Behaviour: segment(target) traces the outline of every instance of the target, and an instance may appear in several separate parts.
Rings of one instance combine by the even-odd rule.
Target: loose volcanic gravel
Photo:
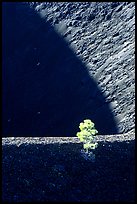
[[[135,128],[135,123],[135,2],[59,2],[48,2],[38,3],[31,2],[30,6],[34,8],[45,21],[49,22],[54,28],[64,39],[68,43],[70,47],[84,63],[88,69],[90,75],[96,80],[104,95],[112,110],[118,125],[119,133],[124,133]]]
[[[2,138],[2,202],[19,202],[56,201],[63,202],[67,201],[76,202],[86,201],[91,202],[135,202],[135,2],[25,2],[18,4],[16,8],[11,9],[11,4],[7,8],[5,2],[3,8],[8,12],[2,14],[7,19],[13,19],[15,24],[7,20],[3,25],[3,29],[6,33],[3,38],[8,50],[4,49],[5,62],[3,59],[3,78],[6,78],[3,85],[6,91],[4,97],[5,103],[4,122],[5,134]],[[100,119],[97,125],[103,124],[102,127],[106,125],[105,132],[109,131],[114,127],[109,128],[109,122],[110,118],[105,118],[105,112],[109,106],[117,124],[118,134],[108,135],[104,134],[97,135],[96,139],[99,144],[95,151],[95,161],[85,159],[81,154],[82,144],[77,137],[68,137],[69,135],[75,136],[76,128],[79,123],[83,120],[82,113],[86,113],[86,118],[91,116],[95,119]],[[30,27],[31,15],[34,17],[31,12],[26,13],[26,19],[24,13],[23,4],[34,10],[45,22],[49,23],[43,29],[40,19],[36,17],[36,22]],[[83,63],[82,70],[87,68],[89,76],[95,80],[97,85],[90,81],[84,71],[80,71],[76,56]],[[31,136],[37,135],[37,137],[19,137],[23,132],[28,134],[28,129]],[[12,33],[11,26],[14,31],[19,31],[17,36]],[[59,135],[62,137],[48,137],[48,135]],[[17,137],[5,137],[12,132],[13,136]],[[70,110],[70,97],[73,103]],[[66,42],[65,46],[58,36]],[[14,13],[18,14],[19,18],[15,18]],[[94,101],[90,100],[92,95],[94,95]],[[66,57],[63,63],[62,55]],[[103,96],[98,94],[100,89]],[[17,86],[17,93],[13,90]],[[64,62],[69,67],[64,67]],[[58,80],[62,80],[63,86]],[[10,96],[8,101],[7,92]],[[58,71],[58,66],[62,68]],[[63,121],[67,122],[63,126]],[[52,105],[56,102],[57,106]],[[70,50],[76,54],[73,55]],[[45,133],[47,135],[40,137]],[[50,71],[54,68],[54,72]]]
[[[101,202],[111,202],[115,201],[128,202],[134,202],[135,200],[135,135],[131,133],[130,134],[111,136],[105,136],[106,140],[105,142],[103,137],[99,135],[99,144],[95,152],[95,158],[94,162],[91,160],[87,160],[82,153],[82,144],[75,138],[62,138],[64,137],[56,138],[52,137],[38,138],[26,137],[28,138],[2,138],[2,200],[8,202],[18,202],[57,201],[61,202],[68,201],[78,201]]]
[[[109,134],[126,133],[135,128],[135,2],[37,2],[9,3],[5,2],[2,7],[3,9],[3,72],[3,133],[2,137],[11,136],[25,136],[30,135],[35,137],[40,136],[75,136],[79,124],[83,119],[88,118],[94,122],[100,134],[104,135]]]
[[[62,144],[63,143],[80,143],[79,139],[76,137],[8,137],[4,138],[3,136],[2,141],[2,145],[15,145],[20,146],[22,144],[45,144],[58,143]],[[96,137],[95,137],[97,142],[102,142],[100,141],[108,142],[112,142],[116,141],[120,142],[125,141],[135,140],[135,136],[134,132],[129,132],[129,133],[114,135],[96,135]]]

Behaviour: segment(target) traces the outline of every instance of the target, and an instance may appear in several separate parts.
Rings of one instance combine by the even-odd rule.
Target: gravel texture
[[[80,122],[84,119],[89,118],[94,122],[99,133],[105,135],[110,134],[125,133],[135,128],[135,28],[135,2],[48,2],[8,3],[4,2],[2,7],[3,23],[3,67],[2,75],[3,99],[3,115],[2,122],[3,132],[2,136],[35,136],[75,136]]]
[[[76,137],[8,137],[4,138],[3,136],[2,141],[2,145],[15,145],[19,146],[23,144],[43,144],[58,143],[62,144],[63,143],[80,143],[79,139]],[[103,141],[106,142],[111,142],[118,141],[116,142],[128,141],[135,140],[135,136],[134,132],[128,132],[130,133],[115,135],[96,135],[96,141],[99,142]]]
[[[118,129],[119,133],[127,132],[132,129],[134,129],[135,121],[135,49],[135,2],[88,2],[82,3],[78,2],[72,3],[65,2],[57,3],[52,2],[50,3],[47,2],[43,3],[37,3],[34,7],[39,14],[54,26],[58,33],[65,39],[76,54],[84,63],[88,69],[89,73],[96,81],[110,106],[118,124]]]
[[[69,201],[108,202],[135,202],[135,137],[130,133],[127,135],[123,135],[123,137],[117,135],[114,142],[114,136],[106,136],[106,142],[103,137],[100,136],[98,148],[95,151],[95,161],[85,159],[81,151],[82,149],[82,144],[78,142],[77,138],[62,138],[64,137],[56,138],[52,137],[50,138],[34,138],[30,137],[24,138],[2,138],[2,201],[9,202],[36,202],[41,201],[45,202],[50,201],[55,201],[62,202]]]
[[[15,3],[4,2],[2,6],[2,34],[3,62],[2,67],[3,107],[2,126],[3,130],[2,137],[2,201],[10,202],[65,201],[112,202],[135,202],[135,79],[135,2],[33,2]],[[94,122],[99,133],[96,138],[99,143],[98,147],[95,151],[95,161],[85,159],[81,154],[82,145],[75,136],[80,122],[85,118],[89,118]]]

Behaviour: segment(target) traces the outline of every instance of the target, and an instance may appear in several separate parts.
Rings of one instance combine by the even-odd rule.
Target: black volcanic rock
[[[80,122],[85,118],[89,118],[94,121],[100,134],[112,134],[126,132],[134,128],[135,87],[134,72],[134,31],[135,17],[134,13],[135,9],[134,2],[127,4],[123,2],[95,2],[91,3],[48,2],[14,3],[2,3],[2,36],[3,55],[2,74],[2,100],[3,104],[2,109],[2,127],[3,129],[2,136],[75,136]]]
[[[7,138],[2,140],[2,196],[2,202],[21,202],[54,201],[77,201],[100,202],[111,202],[115,201],[130,202],[135,202],[135,196],[135,139],[131,138],[131,133],[126,136],[121,135],[117,141],[113,141],[113,136],[108,136],[109,141],[100,142],[98,147],[96,150],[96,157],[95,162],[83,158],[81,152],[82,144],[78,143],[75,141],[70,143],[68,137],[65,144],[64,139],[42,137],[33,138],[29,137],[15,139]]]

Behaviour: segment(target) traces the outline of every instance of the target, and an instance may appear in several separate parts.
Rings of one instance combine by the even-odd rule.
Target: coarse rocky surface
[[[135,2],[33,2],[21,3],[2,3],[3,31],[3,57],[2,72],[3,94],[3,116],[2,121],[3,125],[2,152],[2,201],[10,202],[65,201],[112,202],[135,202],[135,104]],[[82,145],[75,136],[80,122],[85,118],[89,118],[94,121],[99,133],[97,139],[99,145],[95,152],[96,156],[95,162],[83,158],[81,153]]]
[[[65,2],[61,3],[46,2],[44,3],[36,3],[35,9],[39,12],[41,16],[51,23],[62,37],[67,41],[70,46],[74,51],[86,65],[89,71],[90,75],[94,78],[104,94],[106,99],[109,103],[115,116],[118,121],[119,133],[126,132],[134,128],[135,122],[135,51],[135,2],[88,2],[82,3],[78,2],[72,3]]]
[[[70,135],[75,136],[79,122],[86,118],[89,118],[94,121],[100,134],[108,134],[125,133],[135,128],[135,27],[135,2],[29,2],[20,4],[14,8],[13,3],[9,7],[9,13],[7,12],[3,18],[5,20],[3,32],[6,32],[3,43],[5,60],[3,64],[3,87],[5,88],[3,100],[5,104],[3,110],[3,136],[45,136],[68,136]],[[38,15],[46,24],[44,29],[37,16],[36,18],[31,12],[35,11]],[[23,8],[28,4],[32,11],[29,13],[26,6],[26,12],[23,17]],[[11,17],[11,7],[14,11]],[[11,29],[9,24],[13,25]],[[7,4],[2,7],[6,8]],[[31,15],[34,21],[31,20]],[[18,35],[15,35],[15,30]]]
[[[95,151],[95,160],[93,161],[82,156],[82,144],[78,142],[77,138],[40,137],[22,137],[2,138],[2,201],[7,202],[36,202],[41,201],[45,202],[50,201],[56,201],[60,202],[69,201],[108,202],[135,202],[135,141],[134,134],[129,133],[115,136],[109,135],[105,137],[98,136],[99,142],[97,149]]]
[[[78,138],[79,137],[3,137],[2,140],[2,145],[15,145],[19,146],[23,144],[43,144],[58,143],[62,144],[63,143],[81,143]],[[135,133],[133,132],[127,132],[129,133],[114,135],[96,135],[95,138],[97,142],[112,142],[116,141],[120,142],[127,141],[135,140]]]

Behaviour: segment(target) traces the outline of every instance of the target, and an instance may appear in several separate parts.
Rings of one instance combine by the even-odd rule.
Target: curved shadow
[[[105,102],[105,98],[101,92],[97,84],[89,74],[85,66],[77,57],[69,47],[67,43],[57,34],[52,26],[44,20],[24,3],[17,3],[2,3],[2,46],[3,52],[2,75],[2,129],[3,127],[2,136],[64,136],[75,136],[77,131],[79,131],[78,127],[80,122],[87,118],[91,119],[95,124],[99,134],[114,134],[118,132],[116,122],[108,103]]]

